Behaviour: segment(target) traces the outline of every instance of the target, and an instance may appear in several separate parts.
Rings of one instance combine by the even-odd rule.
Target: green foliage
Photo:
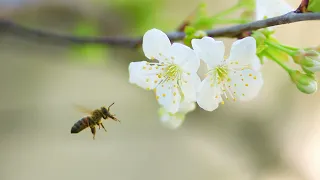
[[[245,10],[254,11],[255,9],[255,4],[256,4],[255,0],[238,0],[238,6],[244,7],[247,9]]]
[[[251,21],[252,20],[248,20],[252,17],[252,4],[247,4],[252,2],[248,1],[248,0],[244,2],[239,2],[239,3],[221,12],[217,13],[213,15],[208,15],[206,8],[206,4],[203,3],[199,5],[199,6],[197,10],[195,19],[191,24],[190,22],[190,26],[193,26],[195,29],[200,30],[210,29],[217,25],[226,24],[241,24],[246,23]],[[240,9],[243,9],[247,12],[243,13],[239,18],[232,19],[226,17],[231,14]]]
[[[271,54],[274,59],[275,57],[278,61],[282,62],[286,62],[289,61],[290,57],[288,53],[283,49],[279,48],[282,45],[278,42],[279,41],[272,36],[272,35],[274,32],[274,31],[267,28],[266,29],[262,29],[257,31],[254,31],[252,35],[256,40],[257,44],[257,53],[258,57],[261,57],[260,59],[262,62],[262,57],[266,54]]]
[[[114,1],[110,1],[112,8],[113,8],[119,12],[123,15],[127,25],[130,27],[130,33],[136,34],[141,34],[145,33],[146,29],[157,26],[155,22],[156,19],[158,23],[159,22],[163,21],[161,19],[157,19],[157,13],[155,13],[161,10],[163,5],[165,1],[143,0],[112,0]],[[160,23],[163,30],[166,25],[165,23]]]
[[[103,61],[107,59],[107,49],[105,45],[97,44],[81,44],[79,45],[73,45],[72,50],[72,56],[76,58],[74,59],[79,59],[91,62],[94,62]],[[99,34],[98,28],[97,24],[85,22],[86,21],[82,21],[77,24],[74,30],[74,35],[79,36],[98,36]]]
[[[211,29],[213,26],[213,22],[212,18],[208,15],[206,8],[207,8],[205,3],[203,3],[198,6],[197,11],[195,15],[195,19],[194,22],[191,23],[191,26],[196,29]]]
[[[309,4],[308,5],[307,10],[313,12],[320,12],[320,0],[309,0]]]
[[[293,47],[287,46],[282,44],[276,39],[271,35],[275,32],[269,29],[271,28],[267,28],[255,31],[250,35],[256,39],[257,49],[257,54],[262,63],[263,58],[265,57],[275,62],[288,72],[290,76],[292,81],[300,91],[307,94],[311,94],[317,91],[317,81],[314,75],[315,72],[320,70],[320,54],[316,50],[312,49],[305,49],[305,50]],[[304,73],[297,70],[292,69],[288,67],[285,63],[289,61],[291,57],[297,65],[299,64]]]

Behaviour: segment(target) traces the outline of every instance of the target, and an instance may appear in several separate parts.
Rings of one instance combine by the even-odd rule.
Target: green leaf
[[[162,23],[162,19],[156,17],[160,14],[162,14],[161,10],[165,2],[165,0],[161,1],[139,0],[116,0],[112,1],[108,1],[111,3],[108,5],[115,9],[116,12],[119,13],[118,16],[121,16],[123,21],[125,21],[125,24],[128,28],[130,33],[135,34],[141,34],[145,33],[146,29],[149,29],[155,27],[161,27],[162,30],[166,29],[167,26],[168,28],[168,21],[169,20],[165,19],[166,23]]]
[[[79,44],[72,46],[72,51],[71,51],[73,58],[71,59],[75,59],[78,61],[79,59],[91,62],[98,62],[107,59],[107,49],[105,45],[97,44]],[[77,36],[97,36],[99,35],[98,30],[98,26],[92,23],[83,22],[79,22],[76,26],[73,34]]]
[[[205,3],[201,3],[198,7],[195,17],[195,19],[193,23],[191,23],[191,26],[198,30],[211,29],[213,25],[213,22],[211,17],[209,16],[208,15]]]
[[[320,12],[320,0],[309,0],[309,1],[308,5],[307,10],[313,12]]]

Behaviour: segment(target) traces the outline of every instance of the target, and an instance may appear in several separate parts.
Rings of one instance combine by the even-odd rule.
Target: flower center
[[[226,65],[220,65],[222,66],[217,66],[214,70],[215,73],[213,74],[217,76],[217,79],[219,85],[220,83],[225,81],[228,80],[228,66]]]
[[[231,81],[231,80],[228,74],[230,70],[229,66],[225,64],[224,65],[220,65],[209,71],[211,78],[210,77],[211,83],[211,87],[214,87],[216,84],[221,91],[221,95],[224,95],[227,101],[228,100],[229,100],[228,94],[234,101],[236,100],[234,96],[234,91],[232,91],[231,86],[227,83]],[[221,98],[219,93],[215,98]],[[224,102],[225,101],[221,100],[220,104],[224,104]]]
[[[182,71],[178,65],[174,64],[170,64],[166,69],[165,74],[164,72],[165,81],[172,80],[172,81],[176,79],[177,77],[179,81],[181,74]]]

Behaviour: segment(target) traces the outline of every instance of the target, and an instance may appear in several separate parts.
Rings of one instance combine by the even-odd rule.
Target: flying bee
[[[120,122],[115,116],[115,114],[111,114],[110,111],[110,107],[115,104],[113,102],[108,108],[102,107],[100,109],[96,109],[92,111],[85,108],[81,106],[77,106],[77,108],[83,112],[88,113],[89,115],[82,118],[78,121],[72,126],[71,131],[72,134],[80,132],[90,126],[91,132],[93,135],[93,139],[95,139],[96,129],[95,125],[99,126],[99,130],[101,127],[107,132],[102,122],[102,117],[103,119],[107,119],[109,118],[115,121],[119,121]]]

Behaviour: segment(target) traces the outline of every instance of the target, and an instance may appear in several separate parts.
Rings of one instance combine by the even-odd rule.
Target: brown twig
[[[67,35],[58,34],[54,33],[26,27],[7,20],[0,20],[0,32],[6,32],[24,38],[46,38],[51,39],[55,41],[80,44],[102,44],[112,46],[117,46],[129,48],[134,48],[140,46],[142,42],[142,38],[140,37],[135,38],[129,37],[82,37]],[[320,13],[301,13],[289,12],[289,13],[279,16],[249,23],[205,31],[209,36],[216,37],[229,37],[231,38],[236,37],[247,31],[251,31],[263,28],[292,23],[301,21],[316,20],[320,20]],[[167,34],[170,40],[174,41],[183,39],[185,35],[184,32],[171,32]]]

